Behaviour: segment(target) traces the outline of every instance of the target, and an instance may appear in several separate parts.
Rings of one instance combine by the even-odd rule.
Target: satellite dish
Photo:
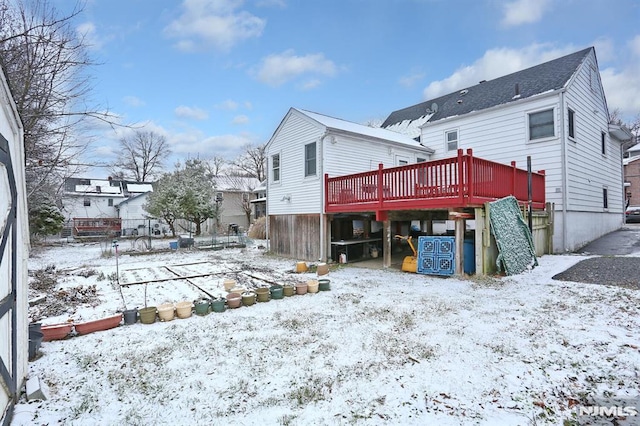
[[[438,104],[434,102],[434,103],[431,104],[431,108],[430,108],[433,113],[437,113],[438,111]]]

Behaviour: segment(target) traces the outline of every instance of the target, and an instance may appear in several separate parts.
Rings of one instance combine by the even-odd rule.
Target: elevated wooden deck
[[[387,211],[400,210],[444,209],[482,206],[486,202],[512,195],[521,203],[528,203],[528,171],[515,167],[515,161],[508,165],[474,157],[470,148],[465,154],[460,148],[456,157],[383,169],[382,163],[377,170],[331,178],[325,174],[325,213],[375,212],[379,220],[385,219]],[[543,209],[545,204],[545,176],[543,170],[531,174],[532,192],[531,200],[533,209]]]

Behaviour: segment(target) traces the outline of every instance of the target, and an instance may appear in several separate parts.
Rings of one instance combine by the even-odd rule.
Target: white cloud
[[[601,70],[601,77],[610,112],[618,108],[621,113],[623,121],[630,122],[640,114],[640,34],[629,41],[623,55],[624,62],[622,65],[610,66]]]
[[[399,80],[400,85],[404,86],[409,88],[414,86],[417,82],[421,80],[425,77],[424,73],[417,70],[412,70],[408,75],[402,76]]]
[[[288,50],[282,53],[270,55],[263,59],[259,69],[256,73],[258,80],[271,86],[279,86],[304,74],[311,74],[327,76],[334,76],[337,72],[337,67],[333,61],[326,59],[322,53],[297,56],[293,50]]]
[[[124,103],[128,105],[133,107],[137,107],[144,106],[145,102],[137,97],[133,96],[125,96],[123,99]]]
[[[249,123],[249,118],[245,115],[239,115],[235,117],[234,118],[232,121],[233,124],[237,124],[242,125]]]
[[[265,20],[253,15],[247,11],[237,10],[242,4],[242,0],[184,0],[182,4],[183,11],[182,15],[165,27],[164,31],[167,36],[178,40],[175,47],[184,51],[192,51],[211,46],[222,51],[228,50],[242,40],[261,36],[263,30],[266,24]]]
[[[175,115],[179,117],[197,120],[204,120],[208,118],[208,113],[204,110],[199,108],[184,106],[178,106],[174,111]]]
[[[430,99],[474,85],[483,80],[489,80],[521,70],[565,55],[579,50],[573,46],[558,48],[542,44],[534,44],[521,49],[498,48],[489,50],[483,56],[472,64],[458,69],[450,76],[442,80],[431,82],[423,91],[425,99]]]
[[[302,90],[311,90],[321,85],[321,81],[318,79],[311,79],[304,82],[300,86]]]
[[[98,36],[95,24],[92,22],[84,22],[86,23],[79,24],[76,28],[76,32],[79,38],[84,41],[87,47],[91,50],[97,50],[101,49],[104,44],[104,40],[103,40]]]
[[[229,99],[215,105],[216,108],[224,110],[232,111],[237,110],[239,105],[238,102]]]
[[[518,0],[504,4],[504,14],[502,22],[502,25],[506,27],[510,27],[533,23],[539,21],[550,4],[550,0]]]

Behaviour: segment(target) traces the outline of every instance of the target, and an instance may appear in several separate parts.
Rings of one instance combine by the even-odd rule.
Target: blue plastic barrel
[[[178,246],[178,242],[176,241],[171,241],[173,242],[169,242],[170,249],[173,250],[177,250]]]
[[[475,269],[475,241],[472,239],[465,239],[463,249],[463,267],[464,273],[471,275],[475,274],[476,270]]]

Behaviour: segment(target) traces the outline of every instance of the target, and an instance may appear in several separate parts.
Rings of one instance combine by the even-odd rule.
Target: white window
[[[454,151],[458,149],[458,130],[451,130],[453,131],[449,131],[445,132],[445,139],[447,146],[447,151]]]
[[[316,142],[305,145],[305,176],[316,176]]]
[[[84,198],[83,203],[84,206],[91,206],[91,200],[88,198]]]
[[[276,182],[280,181],[280,154],[276,154],[272,155],[272,179],[275,183]]]
[[[539,139],[554,136],[554,112],[553,108],[548,110],[542,111],[529,114],[529,140]]]

